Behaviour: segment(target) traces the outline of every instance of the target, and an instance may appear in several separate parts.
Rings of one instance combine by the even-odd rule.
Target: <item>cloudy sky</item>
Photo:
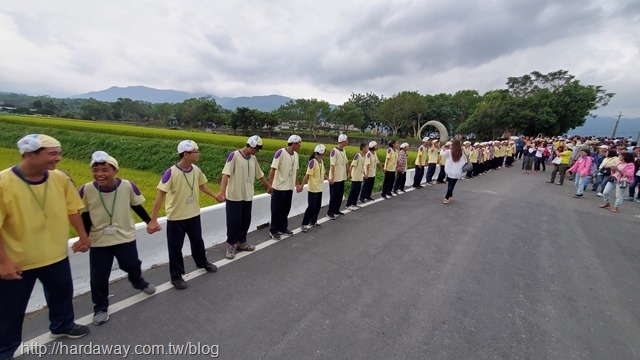
[[[198,0],[106,1],[60,0],[56,1],[10,0],[0,2],[0,90],[62,97],[119,86],[143,85],[155,88],[207,93],[219,96],[246,96],[278,94],[295,98],[318,98],[340,105],[353,93],[371,92],[388,97],[402,90],[414,90],[423,94],[452,93],[464,89],[475,89],[481,92],[505,87],[506,77],[523,75],[535,70],[545,72],[566,69],[584,84],[602,85],[606,90],[617,93],[610,105],[597,112],[603,116],[617,115],[620,110],[628,117],[640,117],[640,0],[451,0],[333,0],[315,1],[293,0],[240,0],[220,1]]]

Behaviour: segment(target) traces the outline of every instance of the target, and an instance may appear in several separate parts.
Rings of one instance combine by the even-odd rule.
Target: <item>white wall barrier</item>
[[[138,253],[142,263],[142,270],[147,270],[155,266],[168,263],[168,256],[165,231],[166,217],[162,217],[158,220],[163,230],[151,235],[147,234],[145,222],[136,224],[136,234]],[[226,241],[226,221],[225,204],[221,203],[201,209],[201,215],[203,236],[206,248]],[[71,252],[71,246],[78,238],[69,239],[69,255],[74,286],[74,296],[90,292],[89,257],[88,253],[75,253]],[[261,194],[254,197],[252,211],[252,221],[249,231],[254,231],[259,226],[270,222],[270,194]],[[303,214],[307,206],[307,185],[302,192],[293,194],[292,206],[289,216],[291,217]],[[39,281],[32,294],[27,310],[29,312],[37,310],[45,306],[46,304],[42,288]],[[118,268],[117,261],[114,261],[110,281],[126,277],[125,273]],[[325,181],[323,188],[322,206],[326,206],[329,201],[329,184]],[[413,186],[414,168],[407,170],[406,186]],[[183,256],[191,256],[189,242],[186,238],[183,250]],[[296,228],[297,224],[292,224],[291,228]],[[170,276],[167,272],[167,282]],[[439,166],[434,177],[438,174]]]

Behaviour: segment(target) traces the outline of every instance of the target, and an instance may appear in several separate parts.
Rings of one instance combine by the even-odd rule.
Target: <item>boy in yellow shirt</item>
[[[135,288],[147,294],[153,294],[156,290],[155,286],[149,283],[142,277],[141,262],[138,256],[135,237],[136,233],[135,222],[131,213],[131,208],[147,223],[151,220],[147,212],[141,205],[145,199],[135,184],[127,180],[116,178],[119,168],[117,160],[103,151],[97,151],[92,154],[92,159],[90,165],[94,181],[85,184],[78,190],[85,207],[82,213],[82,217],[85,229],[90,235],[91,240],[90,259],[90,278],[91,294],[94,305],[93,325],[99,325],[105,323],[109,320],[108,308],[109,304],[109,279],[114,258],[117,259],[119,268],[128,274],[128,279]]]
[[[368,146],[364,143],[360,143],[360,152],[355,154],[353,159],[351,163],[351,186],[349,194],[346,205],[347,209],[351,210],[355,210],[359,209],[357,203],[360,192],[362,187],[362,183],[364,178],[364,166],[366,153],[368,152]]]
[[[398,144],[397,140],[393,140],[389,142],[389,143],[385,159],[384,168],[384,174],[385,174],[382,187],[382,197],[386,199],[388,196],[392,196],[392,191],[393,185],[395,178],[395,174],[397,163],[398,151],[397,153]]]
[[[179,142],[177,149],[180,161],[165,171],[157,187],[158,193],[154,203],[151,220],[147,225],[147,232],[152,233],[160,229],[157,219],[161,205],[166,198],[165,208],[167,219],[167,242],[169,257],[169,267],[172,286],[179,290],[187,289],[188,285],[182,277],[185,273],[182,251],[185,235],[189,237],[192,253],[192,257],[198,268],[202,268],[210,273],[216,272],[218,268],[207,260],[201,224],[199,195],[200,191],[220,201],[220,196],[206,186],[207,178],[199,167],[195,165],[199,158],[200,152],[197,144],[189,139]]]
[[[79,235],[79,240],[72,245],[72,250],[84,252],[90,248],[90,240],[83,226],[79,211],[84,207],[69,176],[56,168],[62,157],[61,145],[55,138],[40,134],[32,134],[24,137],[17,143],[22,159],[19,165],[0,171],[0,359],[12,358],[22,341],[22,327],[27,306],[36,280],[40,280],[45,291],[49,314],[51,336],[77,338],[87,335],[90,331],[88,327],[74,323],[73,286],[68,255],[68,231],[70,222]]]
[[[384,171],[384,168],[382,164],[379,160],[376,152],[377,150],[377,144],[375,141],[371,141],[368,146],[369,150],[365,156],[363,174],[363,184],[362,189],[360,195],[360,202],[362,203],[374,200],[371,196],[376,176],[376,168],[380,168],[380,170]]]
[[[350,174],[350,172],[347,155],[344,148],[348,143],[348,136],[342,133],[338,138],[338,145],[331,150],[330,155],[330,167],[329,171],[330,197],[327,215],[330,219],[335,220],[339,215],[343,215],[345,213],[340,212],[340,207],[344,194],[344,184]]]
[[[307,232],[311,226],[320,227],[321,225],[317,223],[318,217],[321,207],[322,199],[323,183],[327,178],[325,171],[323,160],[326,153],[326,149],[324,145],[320,144],[315,147],[314,152],[310,156],[307,170],[302,182],[302,186],[308,183],[308,205],[303,217],[301,229],[302,232]]]

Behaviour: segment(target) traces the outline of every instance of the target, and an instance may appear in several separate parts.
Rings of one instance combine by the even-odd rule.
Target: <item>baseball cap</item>
[[[405,142],[406,143],[402,143],[400,146],[400,148],[405,148],[409,146],[409,144]]]
[[[92,154],[92,158],[90,164],[92,168],[94,164],[99,163],[107,163],[113,166],[115,169],[119,169],[119,165],[116,159],[111,156],[107,153],[103,151],[96,151]]]
[[[370,141],[369,144],[369,148],[372,148],[377,146],[377,142],[375,141]]]
[[[262,140],[258,135],[252,135],[247,141],[247,143],[250,147],[255,148],[257,147],[262,148],[263,145]]]
[[[453,143],[449,141],[445,143],[445,146],[451,146],[452,144]]]
[[[326,150],[326,147],[324,145],[320,144],[319,144],[315,147],[314,152],[315,152],[319,154],[324,154]]]
[[[422,142],[427,142],[431,139],[428,137],[424,137],[422,140]]]
[[[301,137],[297,135],[291,135],[288,139],[287,143],[301,143],[302,141]]]
[[[178,145],[177,150],[179,154],[186,152],[190,152],[199,149],[197,144],[194,141],[190,140],[182,140]]]
[[[50,136],[42,134],[31,134],[24,137],[17,142],[18,149],[21,155],[27,152],[33,152],[41,148],[56,147],[61,146],[60,142],[54,138]]]
[[[600,145],[599,148],[602,149],[607,149],[610,148],[606,145]]]
[[[338,137],[338,142],[344,142],[348,140],[348,138],[346,134],[340,134]]]

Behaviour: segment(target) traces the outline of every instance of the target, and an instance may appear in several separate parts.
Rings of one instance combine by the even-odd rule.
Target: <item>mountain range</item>
[[[211,95],[203,93],[194,93],[172,90],[164,90],[152,88],[144,86],[138,86],[120,87],[114,86],[109,89],[71,96],[74,98],[92,98],[100,101],[115,102],[119,98],[128,98],[134,100],[146,101],[152,103],[180,103],[187,99],[204,97]],[[237,97],[224,97],[212,96],[216,103],[226,109],[234,110],[238,107],[246,107],[263,111],[271,111],[278,108],[292,99],[288,97],[277,95],[267,95],[265,96]]]

